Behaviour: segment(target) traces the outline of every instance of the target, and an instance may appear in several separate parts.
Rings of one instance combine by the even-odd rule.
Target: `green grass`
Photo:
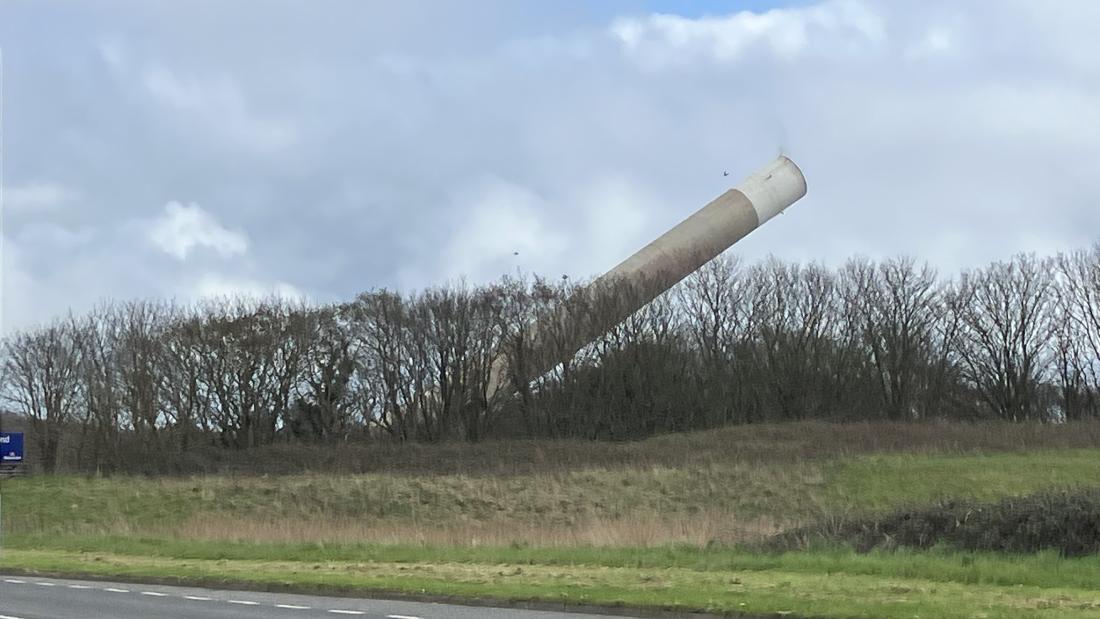
[[[827,470],[828,504],[831,508],[843,507],[862,512],[880,512],[903,506],[929,503],[939,499],[963,497],[986,501],[1045,490],[1064,489],[1089,485],[1100,485],[1100,450],[1066,450],[941,456],[902,454],[875,455],[835,461]]]
[[[555,563],[552,557],[525,556],[513,549],[482,550],[477,556],[453,556],[454,549],[394,550],[408,561],[386,561],[386,548],[377,548],[357,560],[224,558],[196,558],[191,550],[178,557],[55,550],[8,550],[6,564],[37,573],[79,573],[116,578],[154,578],[214,585],[226,582],[245,585],[349,593],[385,592],[485,598],[649,607],[715,612],[790,613],[803,616],[947,619],[982,617],[1100,617],[1100,602],[1093,586],[1100,573],[1100,562],[1092,559],[1068,561],[1047,555],[1018,558],[972,555],[852,555],[844,553],[765,556],[723,551],[708,559],[674,550],[666,558],[695,561],[691,566],[662,566],[662,556],[650,554],[641,566],[601,565],[628,562],[634,551],[602,551],[589,562]],[[267,549],[275,555],[292,549]],[[161,555],[172,554],[169,548],[161,547]]]
[[[201,515],[265,522],[355,521],[381,523],[415,523],[424,526],[457,522],[497,522],[567,528],[589,518],[615,520],[639,513],[689,517],[706,510],[752,517],[781,513],[792,519],[811,515],[815,506],[806,497],[816,500],[823,480],[820,466],[720,464],[692,469],[662,468],[582,471],[514,476],[503,478],[465,475],[421,476],[372,474],[336,476],[318,475],[246,478],[208,477],[147,479],[124,477],[88,479],[74,476],[18,478],[5,484],[7,528],[16,533],[82,533],[164,531]]]
[[[455,523],[498,522],[565,529],[593,517],[613,522],[640,513],[687,521],[700,513],[727,515],[731,520],[770,517],[785,525],[831,516],[879,512],[948,497],[968,497],[983,500],[1097,483],[1100,478],[1100,450],[1068,450],[978,455],[933,455],[889,454],[787,463],[718,462],[694,467],[599,469],[501,477],[468,475],[302,475],[242,478],[215,476],[176,478],[37,476],[4,482],[6,529],[13,534],[174,534],[174,529],[199,516],[257,522],[357,522],[364,525],[389,523],[430,527]]]
[[[839,548],[780,554],[749,552],[742,544],[783,528],[838,518],[874,514],[951,497],[991,500],[1041,491],[1097,485],[1100,475],[1100,424],[1059,427],[948,424],[943,426],[793,424],[729,429],[616,445],[524,442],[497,446],[517,463],[492,462],[493,446],[440,446],[434,466],[429,449],[418,445],[406,462],[398,459],[387,469],[371,464],[365,472],[238,476],[132,477],[37,476],[4,482],[5,567],[35,571],[318,589],[432,594],[763,613],[791,612],[822,617],[1100,617],[1100,558],[1066,559],[1050,554],[1015,556],[940,551],[857,554]]]
[[[636,569],[681,569],[704,572],[719,571],[779,571],[808,573],[844,573],[867,576],[912,578],[933,581],[1009,586],[1024,585],[1047,588],[1065,586],[1088,589],[1100,581],[1100,556],[1066,560],[1051,552],[1028,555],[1002,555],[991,553],[964,553],[941,550],[929,552],[900,551],[859,554],[847,549],[818,549],[804,552],[762,553],[729,547],[701,548],[683,545],[642,548],[588,547],[558,548],[488,547],[442,547],[418,545],[344,544],[288,544],[236,543],[126,538],[24,537],[9,541],[8,550],[45,550],[78,555],[114,555],[200,561],[249,561],[325,563],[353,563],[376,562],[402,564],[439,563],[501,565],[579,566]]]

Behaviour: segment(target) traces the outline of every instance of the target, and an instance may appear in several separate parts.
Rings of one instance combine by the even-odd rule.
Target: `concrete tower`
[[[727,191],[597,279],[579,293],[583,298],[568,306],[600,309],[583,316],[574,315],[566,308],[555,320],[582,322],[577,339],[564,349],[554,351],[556,360],[547,362],[548,367],[537,369],[545,374],[559,361],[570,356],[711,260],[804,196],[807,190],[805,178],[796,164],[785,156],[781,156]],[[491,370],[489,392],[490,397],[501,388],[507,362],[502,354],[494,362]],[[532,340],[537,348],[542,339],[534,328]]]

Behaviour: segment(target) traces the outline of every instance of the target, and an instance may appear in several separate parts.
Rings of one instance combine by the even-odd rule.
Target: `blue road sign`
[[[18,463],[23,462],[24,456],[24,438],[23,433],[0,433],[0,463]]]

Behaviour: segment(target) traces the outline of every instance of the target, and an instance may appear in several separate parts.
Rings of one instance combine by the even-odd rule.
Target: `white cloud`
[[[56,182],[46,181],[33,181],[22,184],[3,187],[4,206],[16,210],[34,210],[54,207],[77,200],[80,196],[79,192]]]
[[[5,239],[3,285],[3,328],[6,333],[50,322],[70,311],[79,315],[107,299],[158,296],[167,291],[157,286],[166,276],[142,261],[128,234],[121,229],[106,231],[93,227],[65,226],[53,221],[36,220],[13,228],[15,233]]]
[[[71,228],[46,220],[41,221],[33,221],[18,227],[13,239],[17,243],[27,246],[46,248],[62,252],[80,248],[94,242],[96,238],[96,231],[90,228]]]
[[[26,255],[18,243],[10,242],[5,245],[4,253],[3,276],[0,280],[2,287],[0,291],[0,335],[5,335],[39,322],[46,322],[64,307],[56,304],[56,299],[42,300],[44,295],[55,291],[49,289],[43,290],[30,271]]]
[[[289,120],[262,115],[253,111],[237,82],[229,77],[205,78],[183,75],[162,66],[150,66],[141,75],[141,85],[152,99],[169,110],[171,114],[183,115],[198,123],[191,128],[198,131],[220,133],[229,142],[237,146],[261,152],[291,148],[298,139],[297,131]]]
[[[183,77],[163,67],[147,69],[143,76],[143,86],[154,99],[163,104],[181,110],[203,112],[214,109],[240,111],[244,106],[243,96],[237,86],[227,78],[203,81],[193,77]]]
[[[928,30],[918,42],[910,46],[906,56],[916,59],[948,55],[955,47],[954,36],[949,28],[942,26],[934,26]]]
[[[613,22],[609,30],[628,54],[649,66],[657,67],[709,60],[721,62],[735,61],[758,49],[786,60],[813,53],[844,53],[861,51],[881,43],[887,36],[882,18],[862,2],[855,0],[832,0],[819,4],[800,8],[776,9],[761,13],[744,11],[726,16],[711,16],[693,19],[675,15],[657,14],[644,17],[621,18]]]
[[[129,58],[125,47],[121,41],[116,38],[102,38],[96,46],[101,61],[105,63],[111,70],[117,73],[123,73],[128,70]]]
[[[197,204],[192,203],[185,205],[174,201],[166,204],[164,216],[153,224],[149,232],[149,237],[153,244],[162,251],[180,260],[185,260],[194,248],[209,248],[224,258],[242,254],[248,251],[248,239],[244,234],[226,229],[216,219]]]
[[[219,274],[205,274],[199,278],[193,286],[186,291],[187,296],[203,299],[246,298],[253,299],[277,298],[292,301],[304,301],[309,298],[305,293],[293,285],[283,282],[268,283],[248,278],[230,277]]]
[[[748,260],[767,255],[837,264],[857,251],[874,257],[903,253],[932,260],[945,274],[1028,250],[1047,252],[1093,242],[1100,227],[1100,123],[1100,37],[1094,36],[1100,1],[1037,3],[1032,0],[808,0],[790,8],[694,18],[671,15],[611,16],[606,4],[570,21],[549,5],[513,3],[493,20],[477,19],[478,41],[471,35],[469,10],[440,23],[437,6],[423,5],[416,25],[387,18],[394,3],[324,3],[303,12],[225,7],[216,21],[163,3],[109,4],[82,13],[70,37],[48,37],[57,14],[26,2],[11,10],[38,17],[0,21],[0,39],[27,52],[9,60],[8,86],[31,97],[4,139],[21,151],[8,163],[19,178],[65,179],[80,195],[44,181],[18,199],[25,205],[71,204],[45,212],[55,229],[34,229],[25,213],[11,219],[8,240],[21,240],[25,273],[35,284],[22,292],[25,316],[56,314],[80,299],[82,308],[102,298],[269,290],[291,280],[320,298],[346,298],[373,286],[422,286],[462,275],[479,282],[519,268],[552,276],[598,274],[624,258],[784,149],[806,172],[810,189],[806,199],[734,248]],[[202,205],[233,203],[233,226],[190,204],[152,224],[139,205],[161,204],[164,196],[187,196]],[[360,34],[364,23],[384,24],[385,44]],[[179,259],[148,260],[150,246]],[[552,19],[531,19],[529,11],[552,13]],[[133,244],[134,229],[152,241]],[[238,259],[210,266],[219,255]],[[260,22],[278,27],[235,27]]]
[[[667,212],[658,217],[653,215],[657,210],[655,197],[639,183],[613,177],[601,179],[588,186],[573,198],[585,217],[572,225],[572,235],[578,238],[576,250],[565,265],[578,276],[585,277],[605,272],[641,248],[665,230],[677,224],[676,215]]]
[[[497,179],[486,181],[471,195],[460,198],[453,211],[461,215],[461,221],[439,254],[446,278],[471,278],[482,281],[519,269],[523,271],[545,270],[567,246],[555,222],[551,221],[553,207],[529,189]]]
[[[548,199],[529,188],[497,179],[482,181],[475,190],[456,198],[450,209],[457,217],[459,222],[441,246],[429,248],[432,255],[425,260],[427,265],[407,270],[403,275],[406,285],[418,287],[442,280],[466,279],[479,282],[495,279],[504,274],[529,273],[553,277],[564,275],[574,278],[586,278],[609,269],[661,232],[657,228],[677,224],[667,215],[656,222],[651,216],[655,198],[638,184],[616,177],[605,177]]]

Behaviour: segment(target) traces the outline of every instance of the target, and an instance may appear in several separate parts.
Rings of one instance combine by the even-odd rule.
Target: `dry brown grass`
[[[641,441],[612,443],[580,440],[492,440],[474,444],[462,443],[426,444],[383,442],[326,446],[278,445],[238,452],[220,449],[194,450],[181,459],[166,464],[166,469],[182,473],[253,474],[282,474],[308,472],[349,473],[469,474],[502,476],[571,471],[595,468],[696,467],[714,462],[783,463],[880,452],[963,453],[1100,447],[1100,420],[1060,424],[989,422],[931,422],[909,423],[885,422],[833,423],[816,421],[735,426],[710,431],[665,435]]]
[[[43,479],[27,488],[48,511],[18,508],[8,520],[13,531],[24,533],[56,532],[70,534],[277,542],[413,542],[470,545],[522,543],[541,546],[698,544],[745,541],[800,523],[822,507],[824,476],[821,463],[750,464],[725,462],[685,468],[666,467],[599,469],[511,476],[379,474],[339,475],[323,474],[248,477],[208,476],[157,478],[113,478],[51,483]]]
[[[243,542],[305,543],[356,543],[415,544],[457,546],[505,546],[519,544],[541,547],[609,546],[614,547],[653,547],[675,543],[702,547],[714,542],[733,543],[761,540],[784,529],[769,518],[740,518],[734,514],[718,512],[703,512],[688,518],[672,518],[653,513],[637,513],[615,519],[596,517],[585,518],[572,526],[544,525],[507,520],[489,521],[464,520],[443,524],[431,522],[375,522],[344,518],[261,520],[208,513],[197,514],[178,526],[142,531],[143,535],[184,539]]]
[[[1091,452],[1058,451],[1066,448],[1100,448],[1100,422],[1053,425],[991,423],[837,424],[811,422],[780,425],[753,425],[612,444],[571,441],[499,441],[476,444],[408,445],[381,444],[330,448],[272,448],[219,456],[208,468],[231,473],[151,477],[33,477],[13,482],[6,522],[12,534],[112,535],[268,542],[414,542],[451,545],[632,546],[750,541],[790,527],[949,496],[993,499],[1055,486],[1092,484],[1099,466]],[[847,456],[878,453],[914,454],[851,459]]]

